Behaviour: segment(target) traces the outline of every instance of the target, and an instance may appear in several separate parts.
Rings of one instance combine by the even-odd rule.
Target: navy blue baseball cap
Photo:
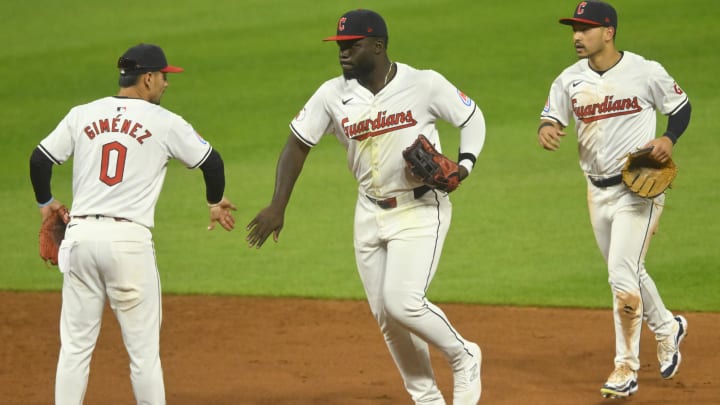
[[[152,72],[178,73],[183,72],[183,68],[169,65],[162,49],[157,45],[141,43],[128,49],[119,59],[117,65],[122,76],[127,75],[135,75],[143,73]]]
[[[559,20],[560,24],[571,25],[576,23],[589,24],[587,25],[598,26],[613,27],[617,30],[617,14],[614,8],[609,4],[599,1],[582,1],[577,5],[573,18],[564,18]]]
[[[373,11],[364,9],[358,9],[347,12],[340,17],[337,24],[337,31],[335,36],[328,37],[323,39],[325,41],[335,41],[352,40],[370,37],[388,37],[386,24],[382,17],[377,13]]]

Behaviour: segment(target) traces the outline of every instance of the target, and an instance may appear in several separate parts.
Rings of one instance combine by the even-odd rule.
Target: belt
[[[72,218],[83,219],[94,219],[98,220],[103,219],[111,219],[117,222],[133,222],[130,220],[125,218],[119,217],[113,217],[97,214],[94,215],[93,215],[72,216]]]
[[[622,173],[614,176],[605,178],[601,177],[588,175],[588,178],[593,185],[600,188],[604,188],[620,184],[622,181]]]
[[[397,207],[398,203],[402,203],[411,198],[405,197],[411,195],[408,193],[398,196],[380,200],[370,196],[366,195],[367,198],[373,203],[383,209],[391,209]],[[421,197],[430,190],[430,187],[424,185],[416,188],[412,190],[412,199],[417,199]]]

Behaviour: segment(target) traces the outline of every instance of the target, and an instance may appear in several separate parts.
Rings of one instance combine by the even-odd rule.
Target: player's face
[[[608,27],[596,26],[585,24],[573,24],[573,41],[576,52],[579,58],[590,58],[602,52],[610,41],[612,41],[612,37],[614,28]]]
[[[147,74],[150,75],[149,80],[149,94],[150,102],[154,103],[159,105],[163,94],[168,85],[167,78],[167,73],[161,72],[151,72]]]
[[[355,40],[337,41],[339,48],[339,58],[340,64],[343,70],[343,76],[347,79],[368,77],[375,67],[375,58],[377,46],[377,38],[369,37]]]

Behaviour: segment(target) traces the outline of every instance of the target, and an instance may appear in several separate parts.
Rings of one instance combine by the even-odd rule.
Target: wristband
[[[41,208],[47,206],[53,202],[54,201],[54,197],[51,197],[47,202],[40,204],[42,203],[38,203],[38,207]]]

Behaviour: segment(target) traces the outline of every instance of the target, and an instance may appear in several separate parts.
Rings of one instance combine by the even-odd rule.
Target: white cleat
[[[638,392],[637,373],[628,366],[624,364],[621,364],[614,369],[607,381],[600,390],[602,396],[606,398],[611,398],[615,399],[628,397]]]
[[[481,397],[481,366],[482,356],[481,351],[478,345],[474,343],[467,343],[467,353],[460,366],[453,374],[454,382],[453,405],[476,405]]]
[[[663,379],[672,379],[677,372],[682,359],[680,351],[680,344],[686,336],[688,327],[687,321],[683,316],[680,315],[673,317],[677,323],[677,329],[673,334],[658,342],[657,351],[657,355],[660,365],[660,372]]]

